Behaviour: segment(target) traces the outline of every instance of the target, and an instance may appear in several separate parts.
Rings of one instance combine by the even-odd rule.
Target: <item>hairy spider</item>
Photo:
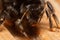
[[[7,2],[2,1],[3,4],[3,10],[2,10],[2,13],[0,14],[1,15],[0,18],[2,18],[2,19],[0,19],[1,21],[4,21],[4,18],[5,20],[10,20],[10,21],[13,21],[13,24],[16,25],[17,28],[18,28],[19,31],[25,35],[26,37],[31,37],[32,36],[32,37],[37,37],[39,35],[39,30],[37,26],[33,26],[33,24],[35,24],[41,21],[42,17],[43,17],[44,12],[46,12],[47,17],[49,18],[49,24],[50,24],[50,28],[52,28],[52,20],[51,20],[51,15],[54,19],[58,27],[58,19],[57,19],[57,16],[55,15],[54,7],[52,5],[49,1],[46,1],[46,0],[35,0],[33,1],[33,0],[14,0],[14,1],[11,1],[11,0]],[[10,2],[11,1],[11,2]],[[16,2],[15,2],[16,1]],[[6,23],[5,24],[6,24]]]
[[[23,13],[28,9],[29,9],[27,14],[26,17],[31,24],[36,23],[37,23],[37,20],[38,22],[41,21],[42,17],[44,13],[45,11],[46,13],[46,14],[49,19],[50,28],[52,28],[52,24],[51,15],[53,17],[58,27],[58,20],[56,14],[55,16],[55,12],[54,8],[50,2],[45,0],[41,0],[31,1],[32,0],[28,1],[22,4],[21,7],[21,13]],[[38,19],[39,19],[40,20],[38,20]]]

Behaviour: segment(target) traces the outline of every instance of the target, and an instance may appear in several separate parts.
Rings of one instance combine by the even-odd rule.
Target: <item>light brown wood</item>
[[[60,0],[55,0],[59,5],[60,5]]]
[[[12,35],[5,27],[6,26],[1,25],[0,28],[0,40],[15,40],[15,39]]]

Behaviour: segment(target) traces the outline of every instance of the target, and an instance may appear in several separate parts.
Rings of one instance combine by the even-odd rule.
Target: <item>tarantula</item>
[[[1,15],[0,18],[2,18],[6,20],[8,19],[8,20],[12,20],[14,23],[16,25],[19,31],[22,32],[27,37],[28,36],[29,37],[33,36],[33,37],[37,37],[39,35],[38,32],[39,31],[37,26],[33,26],[33,24],[35,24],[38,23],[39,21],[41,21],[42,17],[43,17],[44,12],[46,12],[47,17],[49,18],[49,24],[50,24],[50,28],[52,28],[52,20],[51,20],[51,15],[54,19],[58,27],[58,20],[55,14],[54,8],[52,5],[49,1],[46,1],[46,0],[35,0],[33,1],[33,0],[22,0],[22,3],[21,0],[19,0],[20,3],[17,2],[17,4],[15,3],[15,1],[17,1],[17,0],[15,0],[14,2],[9,2],[6,4],[3,2],[4,4],[3,4],[3,7],[4,9],[3,9],[2,14],[0,14]],[[4,6],[4,4],[6,5]],[[14,3],[14,5],[13,4]],[[16,4],[16,5],[15,4]],[[18,8],[18,9],[17,9]]]
[[[36,0],[34,1],[30,0],[26,2],[21,5],[21,11],[19,12],[24,13],[27,9],[28,11],[28,13],[26,13],[26,17],[28,21],[31,25],[36,23],[40,21],[41,21],[41,20],[43,16],[44,12],[46,12],[46,14],[49,20],[50,27],[52,30],[52,25],[53,27],[52,22],[51,15],[55,21],[57,25],[58,28],[58,22],[59,24],[56,14],[55,16],[55,12],[54,8],[50,2],[45,0]]]

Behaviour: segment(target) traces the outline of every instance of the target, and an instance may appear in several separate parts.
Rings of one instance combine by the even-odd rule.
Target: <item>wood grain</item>
[[[0,28],[0,40],[15,40],[15,39],[12,35],[5,27],[6,26],[1,25]]]

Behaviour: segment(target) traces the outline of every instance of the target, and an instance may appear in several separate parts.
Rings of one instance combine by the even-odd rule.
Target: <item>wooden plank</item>
[[[60,0],[55,0],[59,5],[60,5]]]
[[[0,27],[0,40],[15,40],[11,33],[2,25]]]

